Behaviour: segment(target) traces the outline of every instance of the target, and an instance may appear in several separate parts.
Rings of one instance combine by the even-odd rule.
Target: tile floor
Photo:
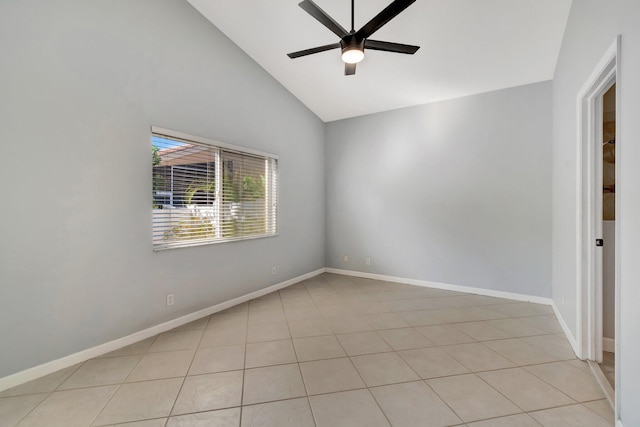
[[[610,352],[603,352],[603,363],[600,364],[600,367],[607,380],[613,389],[615,386],[615,354]]]
[[[196,427],[205,426],[320,427],[361,426],[428,427],[460,426],[477,427],[588,427],[613,426],[613,413],[586,364],[576,359],[550,307],[489,297],[336,275],[324,274],[271,294],[15,388],[0,393],[0,427],[59,426]]]

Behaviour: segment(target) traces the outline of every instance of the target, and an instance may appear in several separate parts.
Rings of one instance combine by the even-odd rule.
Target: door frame
[[[621,88],[620,81],[620,57],[621,37],[617,36],[600,60],[579,92],[577,98],[577,186],[577,297],[577,330],[578,358],[601,362],[603,349],[602,338],[603,305],[602,284],[602,247],[595,247],[595,239],[602,237],[602,96],[615,82],[616,86],[616,191],[615,210],[616,214],[615,233],[615,329],[616,367],[619,367],[620,331],[620,312],[619,308],[620,280],[620,213],[619,182],[620,172],[619,109]],[[619,369],[616,369],[616,392],[619,385]]]

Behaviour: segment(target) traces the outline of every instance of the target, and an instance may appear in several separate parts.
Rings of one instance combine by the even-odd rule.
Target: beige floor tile
[[[387,300],[387,305],[390,311],[395,313],[413,311],[422,311],[432,309],[443,308],[447,307],[446,302],[444,298],[418,298],[416,299],[393,299]],[[392,299],[392,296],[388,297]]]
[[[320,311],[315,307],[296,307],[294,308],[285,308],[285,314],[287,321],[292,322],[292,321],[311,320],[321,320],[325,318]]]
[[[282,308],[277,310],[268,310],[252,312],[249,313],[249,318],[248,320],[249,324],[257,324],[279,322],[286,322],[285,312]]]
[[[232,371],[226,372],[192,376],[187,377],[177,398],[173,409],[171,415],[178,415],[196,412],[207,411],[232,407],[240,406],[243,386],[243,371]]]
[[[177,396],[183,381],[183,378],[175,378],[126,384],[122,385],[99,415],[93,425],[98,426],[136,421],[147,419],[167,417]]]
[[[206,316],[201,318],[183,325],[175,328],[170,331],[175,332],[191,330],[204,330],[208,323],[210,316]]]
[[[505,332],[490,325],[483,321],[476,322],[471,322],[455,324],[454,326],[465,334],[478,341],[485,341],[509,338],[509,335]]]
[[[613,390],[615,387],[615,376],[616,378],[615,369],[615,355],[614,353],[603,351],[603,359],[602,363],[598,364],[600,370],[602,374],[604,374],[605,378]]]
[[[317,427],[354,427],[358,426],[367,427],[389,427],[390,425],[368,390],[355,390],[310,397],[310,402],[316,421]]]
[[[399,315],[412,326],[423,326],[467,322],[480,320],[467,309],[455,308],[447,308],[445,309],[439,309],[423,311],[405,312]]]
[[[479,320],[491,320],[508,318],[509,316],[505,314],[491,308],[487,306],[479,306],[481,307],[475,306],[477,307],[467,307],[466,310],[475,317]]]
[[[492,326],[505,332],[514,338],[517,337],[521,337],[546,334],[545,332],[517,318],[504,319],[488,320],[487,323]]]
[[[343,302],[343,298],[337,298],[338,301],[330,303],[326,299],[319,302],[316,299],[316,304],[319,310],[325,319],[341,318],[346,317],[356,317],[356,314],[351,306]]]
[[[518,366],[552,362],[559,360],[556,357],[525,342],[520,339],[508,339],[504,340],[484,342],[483,344],[495,351]]]
[[[398,312],[398,315],[406,322],[411,326],[415,326],[436,325],[440,324],[451,323],[444,319],[434,310],[419,310],[415,311]]]
[[[491,306],[496,310],[504,313],[512,317],[522,317],[540,315],[547,315],[553,313],[551,306],[542,304],[531,303],[525,302],[519,303],[514,303]]]
[[[295,353],[292,340],[282,340],[247,344],[246,349],[246,353],[245,368],[251,368],[282,364],[293,363],[297,362],[296,353]]]
[[[421,348],[433,346],[434,344],[414,328],[403,328],[399,329],[393,329],[376,331],[394,350],[403,350]]]
[[[196,349],[203,335],[203,330],[188,330],[190,331],[167,332],[159,335],[147,352],[153,352],[172,351]]]
[[[164,427],[167,422],[168,418],[158,418],[150,420],[146,420],[135,422],[120,424],[115,424],[104,427]]]
[[[419,380],[418,375],[395,353],[380,353],[353,357],[351,359],[355,367],[366,384],[369,387]]]
[[[290,321],[289,326],[292,338],[300,338],[327,335],[331,335],[332,331],[325,319],[313,319],[312,320]]]
[[[544,427],[612,427],[612,423],[599,416],[582,405],[573,405],[530,413],[530,415]]]
[[[204,334],[200,343],[199,348],[208,348],[244,344],[246,343],[247,327],[246,325],[239,325],[235,324],[232,326],[226,326],[208,327]]]
[[[295,284],[280,290],[279,293],[282,299],[293,297],[296,298],[307,296],[309,295],[303,283],[299,282]]]
[[[575,359],[576,356],[567,338],[563,335],[557,335],[548,335],[534,336],[521,338],[519,339],[536,348],[544,351],[554,356],[560,360],[568,360]]]
[[[84,427],[90,424],[117,390],[118,386],[111,386],[93,387],[80,390],[72,390],[60,391],[52,393],[19,423],[18,425],[22,427],[38,427],[42,426],[53,427]]]
[[[397,315],[393,313],[380,313],[376,314],[370,314],[361,316],[364,321],[373,329],[376,330],[391,329],[409,327],[409,326],[402,318]]]
[[[263,311],[270,310],[282,310],[283,306],[281,301],[279,297],[277,297],[277,293],[269,294],[270,295],[276,295],[276,297],[272,297],[267,299],[262,299],[260,298],[249,301],[249,312]]]
[[[196,352],[189,371],[189,375],[196,375],[200,374],[220,372],[243,369],[245,361],[245,345],[230,346],[207,348],[201,348]]]
[[[488,348],[483,343],[471,343],[467,344],[462,344],[440,347],[445,351],[471,371],[478,372],[505,368],[514,367],[514,364],[494,351]]]
[[[436,347],[420,349],[408,350],[398,352],[401,358],[423,379],[424,379],[469,373],[469,370],[450,355],[441,349]]]
[[[93,359],[86,362],[79,368],[64,382],[57,388],[60,390],[116,384],[122,383],[137,364],[142,356],[138,355],[134,356],[125,356]]]
[[[488,420],[471,423],[467,427],[540,427],[542,426],[527,414],[519,414],[505,417],[496,418]]]
[[[574,359],[572,360],[568,360],[564,362],[567,363],[574,367],[575,367],[585,372],[590,373],[592,372],[591,369],[586,361],[583,361],[578,359]]]
[[[529,366],[525,369],[539,378],[550,384],[575,400],[581,402],[596,400],[605,398],[605,395],[592,374],[584,372],[568,363],[561,362]]]
[[[476,340],[463,332],[452,323],[451,325],[437,325],[416,327],[417,330],[436,345],[447,345],[467,343],[476,342]]]
[[[427,383],[464,422],[469,422],[515,414],[521,412],[519,408],[474,374],[469,374],[428,380]]]
[[[126,382],[132,382],[149,380],[167,378],[182,377],[186,376],[188,370],[194,355],[194,350],[177,351],[156,353],[150,353],[144,356],[127,378]]]
[[[322,336],[302,338],[298,338],[293,340],[297,357],[300,362],[315,360],[335,358],[347,356],[339,342],[332,334],[328,336]]]
[[[341,358],[299,363],[308,395],[310,395],[356,389],[365,387],[365,385],[351,361],[347,358]]]
[[[479,376],[526,412],[543,409],[575,403],[572,399],[567,396],[522,368],[504,369],[503,370],[479,373]]]
[[[315,427],[312,413],[307,397],[247,406],[242,407],[242,427]]]
[[[500,304],[513,304],[514,302],[513,300],[481,295],[466,295],[459,298],[467,300],[467,306],[478,306],[489,305],[496,306]]]
[[[130,355],[141,355],[146,353],[157,338],[157,336],[152,337],[121,348],[117,350],[107,353],[99,357],[129,356]]]
[[[246,405],[293,398],[301,397],[306,395],[305,389],[298,364],[293,364],[273,366],[251,369],[246,369],[242,404]]]
[[[336,336],[349,356],[391,351],[392,350],[380,336],[375,331],[371,331],[367,332],[362,332],[347,334],[342,334]]]
[[[225,327],[237,327],[246,326],[248,321],[248,312],[242,312],[224,313],[227,311],[214,314],[210,317],[209,322],[206,329],[218,328]]]
[[[346,317],[341,317],[329,318],[327,321],[334,334],[342,334],[359,332],[363,332],[372,330],[370,326],[359,317],[355,316],[350,316]]]
[[[12,427],[14,426],[48,396],[48,393],[37,394],[0,398],[0,426]]]
[[[563,333],[563,330],[555,315],[551,314],[549,315],[535,316],[531,317],[521,318],[521,320],[548,333],[556,334]]]
[[[177,416],[169,418],[166,427],[239,427],[240,423],[240,408],[231,408],[227,409],[190,414]]]
[[[269,341],[277,340],[290,339],[291,337],[289,332],[289,328],[286,322],[274,322],[272,323],[253,323],[249,324],[247,332],[247,342],[249,343]]]
[[[589,402],[582,404],[586,407],[599,415],[613,424],[615,420],[615,413],[611,405],[607,399],[600,400]]]
[[[0,392],[0,398],[5,397],[17,396],[31,394],[52,392],[76,370],[82,365],[78,364],[73,366],[53,373],[10,389]]]
[[[298,308],[315,307],[315,304],[313,300],[310,296],[301,296],[297,297],[291,297],[283,298],[282,303],[285,309]]]
[[[422,381],[376,387],[370,390],[383,412],[394,427],[410,427],[421,426],[438,427],[455,425],[462,422],[449,407],[439,398],[435,392]]]
[[[376,302],[372,301],[365,302],[361,302],[354,305],[354,313],[361,316],[365,315],[385,313],[389,312],[389,310],[386,302],[382,302],[380,301]]]

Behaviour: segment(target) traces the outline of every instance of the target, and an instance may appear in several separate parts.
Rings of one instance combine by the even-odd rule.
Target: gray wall
[[[621,418],[624,426],[640,426],[640,366],[637,362],[640,358],[640,311],[637,306],[640,299],[640,256],[638,243],[640,239],[640,194],[638,190],[640,153],[640,97],[640,3],[636,0],[624,0],[613,2],[605,2],[598,0],[580,0],[573,3],[553,83],[553,108],[554,112],[553,145],[553,297],[564,319],[575,336],[576,332],[576,259],[581,255],[576,252],[576,177],[578,162],[576,151],[576,105],[577,93],[617,35],[622,34],[621,66],[618,83],[621,94],[619,100],[617,141],[620,152],[616,159],[616,166],[620,172],[620,180],[615,184],[620,210],[615,214],[621,230],[620,243],[620,307],[621,329],[616,332],[616,340],[621,341],[620,360],[616,367],[619,377],[617,400],[621,410]]]
[[[0,225],[0,297],[1,377],[91,347],[290,278],[324,267],[324,124],[186,2],[173,0],[90,0],[28,1],[4,0],[0,3],[0,101],[2,164],[0,171],[2,214]],[[153,253],[151,241],[151,187],[150,128],[152,124],[280,155],[279,237]],[[165,308],[165,294],[175,292],[176,305]],[[271,276],[271,266],[278,266],[278,275]]]
[[[547,297],[551,297],[551,82],[545,82],[484,94],[329,123],[326,132],[327,248],[326,257],[328,267],[360,271]],[[365,266],[365,257],[371,257],[371,266]],[[343,254],[351,257],[348,263],[343,263]]]

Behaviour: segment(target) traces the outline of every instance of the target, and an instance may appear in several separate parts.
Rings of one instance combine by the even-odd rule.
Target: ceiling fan
[[[364,52],[367,49],[408,54],[413,54],[418,50],[419,46],[372,40],[369,37],[417,0],[395,0],[388,6],[356,32],[354,28],[354,0],[351,0],[351,31],[346,30],[311,0],[304,0],[298,5],[340,38],[340,42],[295,52],[287,54],[292,59],[333,49],[341,48],[342,54],[342,59],[345,63],[345,75],[354,75],[356,70],[356,64],[364,59]]]

